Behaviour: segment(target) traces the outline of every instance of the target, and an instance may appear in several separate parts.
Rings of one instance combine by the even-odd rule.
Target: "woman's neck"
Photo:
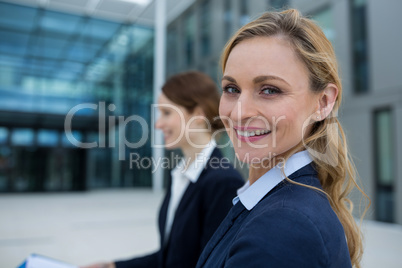
[[[210,143],[212,138],[211,135],[200,135],[197,139],[193,139],[191,144],[187,144],[186,146],[182,146],[181,148],[186,165],[187,163],[186,169],[195,159],[197,155],[198,154]]]

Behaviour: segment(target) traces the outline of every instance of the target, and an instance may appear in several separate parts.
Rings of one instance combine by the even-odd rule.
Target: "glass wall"
[[[351,35],[352,39],[353,70],[353,77],[354,89],[355,93],[363,93],[368,92],[369,88],[369,82],[368,84],[369,74],[368,58],[367,23],[367,11],[367,5],[366,0],[350,0],[351,6],[351,21],[352,31]]]
[[[332,9],[329,7],[315,13],[313,16],[313,18],[318,24],[322,29],[324,33],[330,42],[334,45],[334,44],[336,37],[336,33],[334,27],[334,20],[333,13]]]
[[[134,114],[150,122],[150,105],[152,101],[153,65],[153,29],[144,26],[123,24],[91,17],[68,14],[39,8],[35,8],[0,2],[0,191],[41,191],[82,190],[98,187],[151,186],[151,169],[137,171],[129,168],[128,160],[130,153],[136,152],[144,156],[150,156],[151,150],[149,142],[144,144],[141,148],[128,148],[127,141],[135,142],[144,130],[135,126],[136,122],[125,120]]]
[[[186,64],[187,68],[191,68],[191,67],[194,63],[194,54],[195,56],[194,49],[195,40],[196,24],[196,19],[195,15],[194,10],[190,10],[187,14],[184,22],[185,36],[185,54]]]
[[[289,5],[289,0],[271,0],[267,1],[269,2],[269,7],[273,8],[279,10],[277,9],[282,9],[288,7]]]
[[[166,51],[167,49],[166,58],[166,74],[169,78],[172,74],[176,73],[179,67],[178,46],[180,43],[177,39],[181,37],[178,33],[177,26],[178,25],[174,24],[169,27],[168,26],[167,35],[167,44]]]
[[[392,114],[390,109],[382,109],[384,110],[379,110],[374,113],[374,123],[375,145],[375,167],[376,183],[375,206],[376,220],[388,222],[394,222],[394,207],[395,209],[394,200],[395,200],[394,187],[395,176],[394,171],[394,161],[395,157],[394,152],[394,144]]]
[[[224,20],[224,27],[225,41],[229,40],[232,34],[233,15],[232,6],[232,1],[230,0],[224,0],[224,12],[223,16]]]
[[[203,57],[208,56],[211,52],[211,40],[210,36],[211,32],[211,0],[204,0],[201,4],[201,18],[200,29],[198,29],[202,32],[200,33],[201,45],[201,56]]]
[[[250,20],[248,5],[247,0],[240,0],[240,23],[239,27],[240,27],[248,23]]]

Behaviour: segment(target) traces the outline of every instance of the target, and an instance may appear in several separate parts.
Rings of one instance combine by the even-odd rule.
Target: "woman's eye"
[[[225,93],[234,94],[240,93],[240,91],[236,88],[232,86],[227,86],[223,88],[223,90]]]
[[[161,109],[160,111],[161,115],[166,116],[168,116],[170,113],[170,111],[163,109],[164,110]]]
[[[269,87],[271,88],[266,88],[262,89],[262,93],[266,95],[271,95],[280,93],[280,90],[276,88],[273,88]]]

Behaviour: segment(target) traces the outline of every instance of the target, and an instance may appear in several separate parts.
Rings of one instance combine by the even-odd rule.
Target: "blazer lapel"
[[[205,247],[198,261],[197,266],[198,267],[202,267],[205,263],[206,261],[209,257],[213,250],[219,243],[232,226],[235,221],[244,210],[246,210],[245,208],[240,201],[238,202],[237,202],[235,206],[233,206],[212,237]]]
[[[167,217],[167,213],[171,195],[171,178],[169,178],[169,180],[167,192],[160,209],[159,220],[159,227],[161,242],[161,248],[163,248],[166,243],[165,238],[166,223]]]
[[[208,164],[210,160],[211,159],[209,159],[207,164],[199,176],[197,181],[194,183],[190,182],[183,195],[181,199],[177,208],[176,213],[180,213],[180,209],[181,211],[185,205],[189,203],[191,198],[193,197],[193,194],[196,190],[197,192],[197,185],[202,179],[202,178],[208,170],[210,165]],[[218,152],[216,148],[211,155],[211,158],[219,156],[219,150]],[[174,220],[173,223],[174,225]]]

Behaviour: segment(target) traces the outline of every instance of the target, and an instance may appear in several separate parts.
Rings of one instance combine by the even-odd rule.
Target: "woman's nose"
[[[155,127],[157,129],[161,129],[162,127],[162,121],[160,117],[156,120],[154,128]]]
[[[252,96],[253,95],[246,94],[242,94],[242,95],[238,100],[232,112],[232,119],[241,122],[254,117],[258,115],[255,102]]]

